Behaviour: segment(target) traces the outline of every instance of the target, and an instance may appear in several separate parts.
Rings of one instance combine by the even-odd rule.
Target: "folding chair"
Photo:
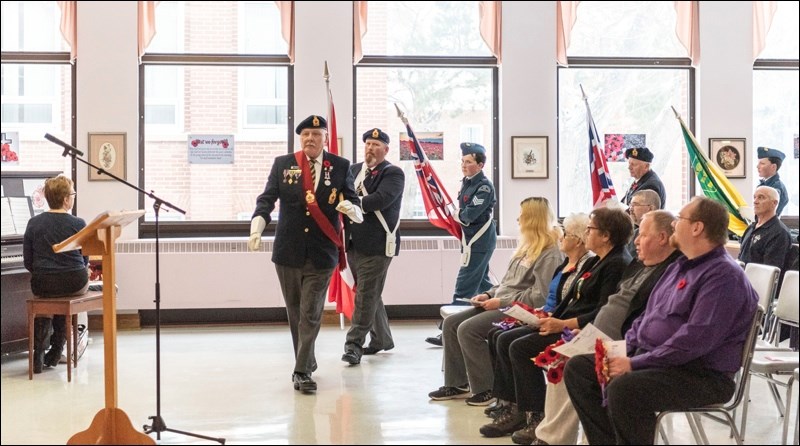
[[[786,348],[774,348],[770,350],[759,350],[754,357],[748,378],[746,391],[748,396],[750,379],[757,377],[766,380],[780,413],[784,418],[782,438],[782,444],[786,444],[791,408],[792,387],[795,380],[793,373],[800,365],[800,360],[796,351]],[[786,271],[775,311],[775,322],[772,335],[777,336],[782,325],[797,327],[800,314],[799,305],[800,284],[798,271]],[[742,421],[742,431],[744,432],[747,416],[748,402],[746,397],[743,408]],[[783,402],[777,386],[787,387],[786,402]],[[776,375],[789,377],[786,382],[776,379]]]
[[[762,325],[762,339],[767,339],[769,334],[769,323],[772,313],[773,302],[778,288],[778,282],[780,274],[780,269],[774,266],[755,263],[750,263],[745,266],[744,272],[759,297],[759,305],[765,309],[765,316]],[[756,350],[760,347],[757,343]]]
[[[740,375],[736,382],[733,398],[727,404],[718,404],[701,407],[676,410],[668,410],[660,412],[656,419],[656,426],[654,440],[655,445],[660,435],[666,440],[666,436],[661,425],[663,418],[667,415],[673,413],[686,413],[691,428],[696,440],[704,444],[708,444],[708,440],[702,427],[701,420],[697,415],[702,414],[716,421],[727,424],[730,428],[733,435],[739,445],[743,445],[743,439],[730,412],[737,408],[745,399],[745,391],[757,338],[762,318],[765,310],[759,306],[755,314],[742,350]]]

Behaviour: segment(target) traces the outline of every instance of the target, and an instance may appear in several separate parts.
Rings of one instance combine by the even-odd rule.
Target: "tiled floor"
[[[512,444],[510,438],[484,439],[477,430],[488,421],[481,408],[467,406],[463,401],[431,402],[426,394],[442,385],[441,349],[427,345],[423,338],[437,333],[434,322],[393,322],[396,349],[363,359],[359,366],[350,367],[340,360],[345,333],[336,326],[324,326],[317,341],[318,370],[313,375],[319,386],[316,395],[302,395],[292,389],[291,377],[293,358],[288,327],[284,326],[162,328],[161,414],[168,427],[213,437],[223,437],[230,444]],[[27,380],[27,353],[2,357],[2,444],[63,444],[74,434],[87,428],[95,414],[104,407],[103,344],[102,333],[90,333],[92,342],[73,374],[73,383],[67,383],[65,364]],[[126,412],[138,430],[156,411],[156,378],[155,329],[119,332],[118,338],[118,407]],[[746,444],[780,444],[782,421],[761,379],[754,383]],[[684,417],[677,417],[668,424],[671,444],[693,443]],[[160,444],[209,444],[213,442],[170,432],[162,432]],[[704,421],[712,444],[734,444],[720,424]]]

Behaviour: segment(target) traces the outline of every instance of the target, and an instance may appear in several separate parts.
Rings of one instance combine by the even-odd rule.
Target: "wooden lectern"
[[[145,214],[144,210],[104,212],[99,215],[81,231],[64,241],[53,246],[54,252],[60,252],[81,249],[84,255],[101,255],[103,264],[103,322],[104,344],[105,407],[96,414],[88,429],[73,435],[66,444],[156,444],[152,438],[134,429],[128,416],[118,407],[117,382],[116,321],[115,276],[115,241],[121,234],[121,228]]]

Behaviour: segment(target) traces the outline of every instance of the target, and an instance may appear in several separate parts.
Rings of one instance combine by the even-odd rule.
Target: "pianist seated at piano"
[[[65,240],[78,232],[86,226],[86,221],[71,214],[76,194],[72,180],[64,175],[59,175],[44,181],[44,194],[50,209],[30,219],[25,230],[23,245],[23,259],[25,268],[31,272],[31,292],[38,298],[59,297],[84,294],[89,286],[88,259],[78,250],[54,253],[52,246]],[[34,373],[41,373],[44,366],[55,367],[59,363],[66,340],[66,317],[62,315],[37,316],[34,322]]]

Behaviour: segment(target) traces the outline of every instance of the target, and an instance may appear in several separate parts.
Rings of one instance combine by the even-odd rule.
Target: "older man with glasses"
[[[654,190],[646,189],[635,192],[628,209],[634,224],[634,231],[633,236],[627,246],[628,251],[633,259],[637,258],[637,253],[635,244],[635,240],[639,233],[639,227],[644,215],[648,212],[661,209],[661,201],[659,196]]]

